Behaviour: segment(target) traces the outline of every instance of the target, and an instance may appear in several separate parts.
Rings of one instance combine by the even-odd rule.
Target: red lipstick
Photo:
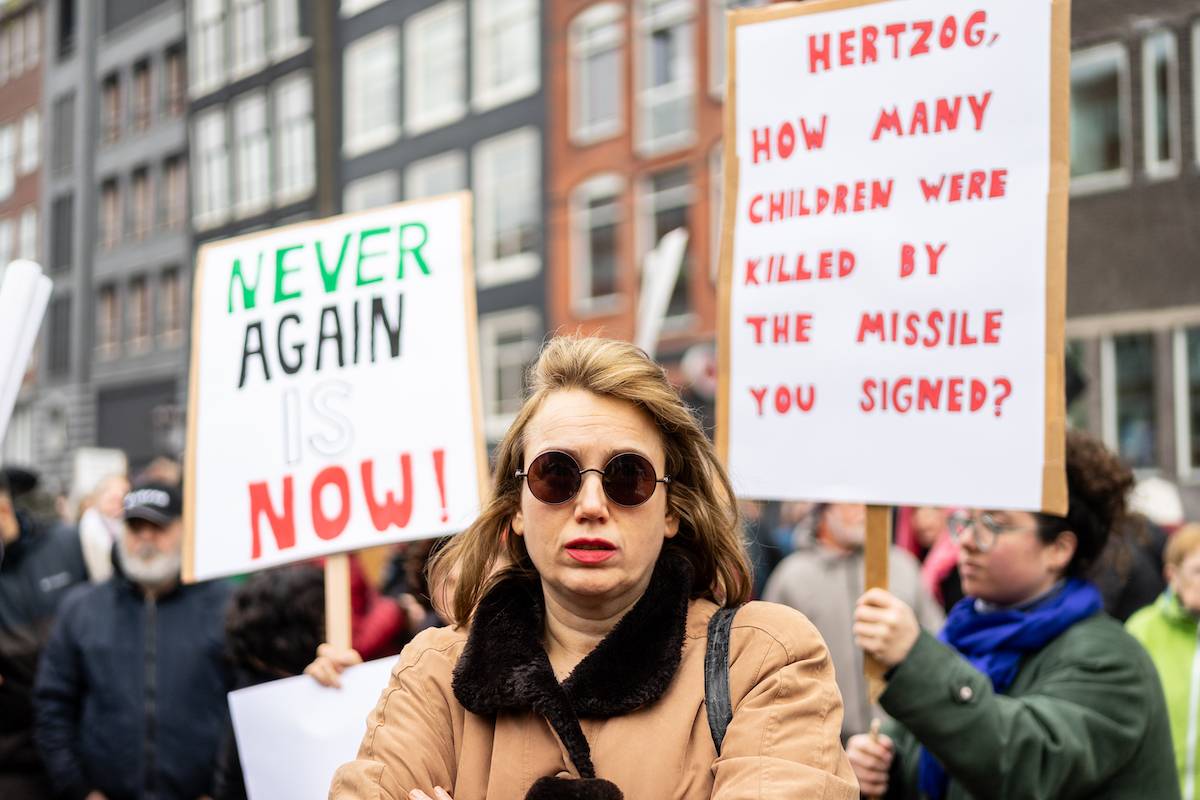
[[[592,538],[576,538],[566,544],[565,551],[573,559],[584,564],[599,564],[609,559],[617,553],[617,547],[607,540]]]

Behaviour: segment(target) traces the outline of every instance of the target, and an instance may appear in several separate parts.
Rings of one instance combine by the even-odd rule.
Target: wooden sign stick
[[[351,615],[349,554],[342,553],[328,556],[325,560],[325,618],[326,622],[325,641],[342,651],[351,648]]]
[[[892,534],[892,508],[888,506],[868,505],[867,510],[867,518],[865,548],[865,571],[864,590],[878,587],[885,590],[889,588],[888,565]],[[885,687],[884,675],[888,668],[869,655],[865,655],[864,670],[868,685],[869,700],[873,706],[877,702]]]

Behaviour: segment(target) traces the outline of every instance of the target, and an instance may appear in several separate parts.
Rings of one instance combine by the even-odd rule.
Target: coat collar
[[[621,715],[658,700],[670,685],[681,659],[693,573],[686,557],[666,549],[656,564],[647,592],[561,684],[557,681],[542,643],[544,601],[540,585],[536,581],[513,576],[498,583],[482,600],[471,625],[468,641],[454,671],[453,688],[457,700],[470,712],[483,716],[532,710],[544,716],[557,733],[582,778],[594,777],[589,748],[579,725],[579,718],[607,718]]]

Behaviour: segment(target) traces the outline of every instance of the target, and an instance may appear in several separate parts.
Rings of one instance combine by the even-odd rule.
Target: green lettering
[[[263,254],[259,252],[258,257],[258,264],[254,274],[254,283],[248,283],[242,266],[242,260],[238,258],[234,259],[228,291],[228,313],[232,314],[234,310],[234,294],[235,282],[240,282],[241,288],[243,310],[250,310],[255,308],[257,287],[260,277]]]
[[[284,291],[284,282],[287,276],[298,271],[298,267],[288,267],[284,264],[289,253],[303,248],[302,243],[277,249],[275,263],[275,289],[274,302],[276,303],[301,297],[301,291],[289,292]]]
[[[343,238],[336,265],[331,273],[327,267],[322,249],[322,242],[318,241],[315,244],[316,253],[326,293],[330,293],[336,291],[339,276],[352,234],[347,233]]]
[[[379,275],[372,277],[364,277],[362,267],[365,261],[370,258],[374,258],[383,255],[383,251],[373,252],[366,252],[366,244],[369,238],[386,234],[390,228],[377,228],[361,231],[359,235],[358,254],[356,269],[356,282],[359,287],[383,281],[383,276]]]
[[[406,253],[411,253],[418,267],[424,275],[430,275],[430,270],[421,250],[428,242],[428,227],[422,223],[417,222],[400,225],[398,232],[398,248],[397,279],[403,279],[405,258]],[[414,245],[406,246],[405,242],[406,232],[410,229],[415,229],[419,231],[420,241]]]

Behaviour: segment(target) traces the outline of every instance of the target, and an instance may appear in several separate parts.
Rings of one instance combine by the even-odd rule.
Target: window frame
[[[280,96],[294,86],[303,84],[305,91],[301,93],[307,98],[307,113],[304,133],[306,140],[304,165],[307,169],[306,183],[284,184],[281,176],[274,186],[274,201],[277,206],[288,205],[311,197],[316,190],[317,172],[316,154],[315,105],[314,90],[311,74],[308,70],[300,70],[290,73],[273,83],[270,90],[271,114],[268,123],[272,132],[272,162],[275,166],[274,176],[291,175],[290,165],[284,163],[285,149],[288,143],[287,133],[294,133],[285,121],[295,126],[300,117],[284,119]]]
[[[664,315],[660,336],[685,330],[693,326],[697,319],[697,311],[692,300],[691,271],[688,267],[695,267],[693,219],[696,185],[695,172],[687,162],[672,164],[644,174],[638,181],[636,201],[638,225],[637,240],[637,258],[640,274],[649,252],[658,246],[659,240],[654,237],[655,217],[659,210],[654,198],[677,192],[681,195],[681,201],[677,205],[664,206],[668,209],[684,208],[688,240],[677,280],[687,280],[685,290],[689,296],[688,310],[682,314],[670,315],[669,306]],[[688,178],[686,186],[657,191],[653,187],[655,178],[679,170],[686,170]]]
[[[458,149],[452,149],[411,162],[404,168],[402,189],[404,200],[423,199],[445,194],[445,192],[432,192],[425,190],[416,191],[416,185],[418,177],[423,175],[422,170],[434,171],[451,163],[460,170],[460,188],[450,190],[455,191],[466,189],[470,186],[466,151]]]
[[[18,176],[29,175],[37,171],[41,164],[42,158],[41,150],[42,146],[40,109],[34,107],[20,117],[20,152],[17,170]],[[31,129],[33,132],[34,146],[30,148]]]
[[[709,96],[719,102],[724,101],[726,80],[728,73],[728,65],[726,12],[742,8],[751,8],[760,7],[766,4],[766,0],[707,0],[706,40],[708,61],[706,75]],[[716,72],[716,64],[721,64],[720,76]]]
[[[18,219],[15,251],[18,257],[28,259],[41,265],[42,261],[40,255],[40,232],[39,228],[40,218],[39,210],[37,204],[31,204],[23,208]]]
[[[1172,332],[1172,357],[1174,393],[1174,408],[1176,443],[1176,471],[1180,481],[1193,485],[1200,484],[1200,462],[1193,463],[1191,452],[1192,429],[1190,388],[1188,341],[1188,332],[1194,330],[1200,332],[1200,318],[1194,322],[1177,327]]]
[[[399,140],[403,130],[401,112],[400,74],[403,63],[401,46],[402,32],[400,25],[390,25],[378,29],[349,43],[343,51],[343,135],[342,156],[352,158],[390,145]],[[365,64],[369,59],[365,56],[377,47],[386,52],[391,51],[391,101],[393,105],[392,119],[372,129],[359,129],[374,105],[373,98],[362,91],[367,85]]]
[[[575,145],[586,146],[619,136],[625,129],[625,111],[627,30],[625,8],[617,2],[601,2],[590,6],[575,16],[568,25],[568,107],[570,138]],[[588,58],[609,49],[616,49],[618,70],[616,81],[618,92],[616,114],[612,119],[589,125],[583,122],[584,104],[583,78],[586,73],[583,66]],[[611,26],[616,27],[617,35],[611,42],[602,34],[600,42],[588,41],[597,29],[605,29]]]
[[[1179,175],[1181,160],[1181,128],[1179,54],[1178,37],[1174,29],[1164,28],[1146,34],[1141,40],[1143,155],[1144,169],[1151,180],[1169,179]],[[1167,43],[1167,124],[1168,152],[1166,160],[1157,160],[1152,157],[1156,146],[1151,133],[1157,129],[1157,105],[1153,57],[1154,53],[1150,46],[1154,39],[1160,39]]]
[[[1101,429],[1103,442],[1123,460],[1130,464],[1131,469],[1140,476],[1160,473],[1163,459],[1159,441],[1160,429],[1165,422],[1161,417],[1157,405],[1158,382],[1161,377],[1157,372],[1158,343],[1154,330],[1140,329],[1120,330],[1107,333],[1100,340],[1101,408]],[[1155,399],[1151,406],[1154,413],[1154,439],[1153,446],[1155,462],[1148,466],[1134,466],[1121,451],[1119,414],[1118,367],[1116,353],[1116,338],[1133,336],[1150,336],[1152,348],[1151,365],[1151,378]]]
[[[389,205],[402,199],[402,185],[400,173],[397,169],[391,169],[370,174],[350,181],[345,184],[342,197],[344,213],[355,213]],[[386,184],[393,191],[381,192],[388,195],[392,198],[383,203],[350,202],[352,197],[357,199],[358,194],[367,195],[377,191]]]
[[[230,150],[231,179],[230,183],[232,212],[235,218],[244,218],[258,214],[270,208],[272,200],[272,147],[271,106],[266,90],[261,88],[240,94],[230,102],[229,124],[232,135],[233,146]],[[250,141],[250,131],[241,129],[242,117],[253,104],[258,104],[261,117],[261,141]],[[249,194],[243,196],[242,191],[249,183],[250,176],[261,170],[262,183],[257,187],[252,186]],[[242,158],[259,164],[255,172],[242,168]],[[249,153],[250,149],[257,146],[266,151],[255,155]]]
[[[403,46],[404,99],[403,114],[405,132],[411,136],[420,135],[454,123],[465,117],[468,109],[467,38],[467,14],[464,0],[444,0],[439,3],[414,14],[405,19]],[[428,27],[442,23],[448,20],[457,21],[459,41],[457,66],[459,97],[448,99],[441,107],[421,108],[426,101],[422,84],[426,76],[427,61],[426,52],[421,43],[425,38],[421,33]]]
[[[189,162],[197,167],[192,186],[195,193],[193,198],[192,221],[196,229],[203,230],[215,227],[229,219],[232,209],[232,189],[228,147],[229,135],[225,107],[221,105],[215,105],[204,109],[193,117],[191,141],[192,152]],[[223,162],[223,197],[218,197],[214,186],[209,185],[209,164],[205,157],[207,153],[200,130],[211,119],[220,123],[210,125],[212,130],[220,130],[222,139],[219,146],[210,146],[211,150],[224,153],[215,160]]]
[[[505,334],[515,331],[522,334],[532,330],[532,336],[523,338],[523,344],[528,348],[529,356],[525,360],[526,365],[536,356],[544,330],[542,316],[535,307],[525,306],[484,314],[479,317],[479,328],[480,360],[485,434],[489,442],[500,441],[516,417],[516,413],[506,414],[493,402],[498,399],[499,386],[496,380],[500,364],[497,341]],[[524,369],[522,369],[522,388],[524,388]]]
[[[106,361],[115,359],[120,353],[122,341],[121,299],[117,284],[112,282],[99,287],[96,292],[97,309],[96,314],[96,337],[95,356],[97,360]],[[111,318],[107,319],[106,298],[111,300]]]
[[[696,141],[697,81],[697,60],[695,34],[697,15],[691,0],[636,0],[637,17],[635,21],[633,59],[635,80],[634,117],[634,143],[637,154],[643,157],[658,156],[690,147]],[[667,91],[667,87],[647,87],[649,71],[652,67],[649,51],[650,38],[657,29],[685,24],[692,29],[682,39],[691,50],[682,72],[683,80],[668,86],[674,91]],[[691,121],[683,130],[664,135],[652,136],[649,124],[651,110],[659,105],[676,100],[690,94]],[[651,95],[665,95],[665,99]]]
[[[261,71],[267,65],[269,58],[268,13],[267,0],[228,0],[230,5],[229,9],[231,50],[229,62],[230,79],[234,81]],[[257,8],[258,31],[251,30],[252,26],[247,24],[247,20],[254,15]],[[251,37],[257,38],[256,43]]]
[[[571,310],[578,316],[594,316],[616,313],[625,306],[626,294],[620,290],[620,232],[628,185],[625,177],[617,173],[609,172],[594,175],[578,184],[571,192],[569,210],[571,270]],[[604,197],[613,197],[616,257],[616,290],[609,295],[593,296],[585,290],[591,283],[591,238],[593,223],[590,205],[593,200]]]
[[[542,209],[542,159],[541,130],[534,126],[523,126],[476,143],[472,152],[472,166],[471,187],[474,191],[476,220],[476,281],[479,289],[531,279],[542,271],[542,257],[539,249],[494,259],[490,258],[498,235],[492,228],[496,199],[490,162],[496,157],[491,153],[518,138],[531,137],[532,167],[535,171],[530,182],[535,195],[534,203],[538,223],[543,229],[542,239],[544,243],[544,217]]]
[[[1121,139],[1121,166],[1116,169],[1069,178],[1071,197],[1105,192],[1129,186],[1132,182],[1133,168],[1133,126],[1131,71],[1128,49],[1123,42],[1107,42],[1072,52],[1071,67],[1071,82],[1073,87],[1075,72],[1109,60],[1116,61],[1118,82],[1118,128]]]
[[[194,99],[210,93],[224,85],[228,79],[226,60],[227,17],[225,0],[193,0],[188,18],[187,40],[190,63],[188,73],[189,95]]]
[[[506,0],[475,0],[471,12],[471,32],[472,92],[471,107],[478,112],[484,112],[529,97],[540,89],[542,60],[540,3],[536,0],[518,0],[524,4],[525,25],[532,16],[533,38],[529,50],[532,54],[532,61],[528,72],[511,79],[506,85],[488,86],[490,57],[495,47],[496,7]]]

